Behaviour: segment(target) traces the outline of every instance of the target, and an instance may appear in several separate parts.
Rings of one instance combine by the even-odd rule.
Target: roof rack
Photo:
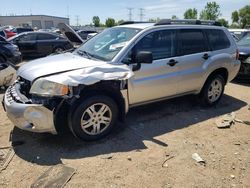
[[[133,24],[146,23],[155,23],[153,22],[149,22],[143,21],[145,22],[141,21],[125,21],[120,24],[118,25],[124,25]]]
[[[220,22],[209,20],[203,20],[187,19],[163,19],[161,20],[155,24],[155,26],[162,25],[180,24],[184,24],[201,25],[207,25],[222,26]]]

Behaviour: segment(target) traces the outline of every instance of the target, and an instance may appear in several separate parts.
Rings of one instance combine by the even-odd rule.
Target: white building
[[[0,16],[0,26],[9,25],[15,26],[18,27],[29,27],[41,29],[49,29],[53,27],[57,27],[59,23],[64,23],[69,24],[69,18],[53,16],[45,15],[20,15],[18,16]]]

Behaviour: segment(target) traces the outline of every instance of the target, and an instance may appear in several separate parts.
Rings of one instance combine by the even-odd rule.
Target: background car
[[[54,33],[42,32],[25,32],[13,37],[9,39],[9,41],[17,45],[22,54],[24,58],[29,57],[43,57],[55,52],[61,52],[65,50],[71,49],[73,47],[71,43],[65,38]]]
[[[237,78],[244,79],[250,79],[250,33],[249,33],[246,35],[238,41],[239,51],[239,59],[241,62],[241,67],[239,72]]]
[[[9,30],[4,30],[6,34],[6,37],[7,39],[12,37],[16,35],[16,33]]]
[[[16,77],[16,73],[15,66],[12,64],[16,64],[20,62],[21,60],[21,54],[18,49],[18,47],[8,42],[2,37],[0,35],[0,86],[7,86],[11,85],[14,81]]]
[[[35,31],[31,28],[25,28],[21,27],[17,27],[15,28],[14,28],[11,30],[10,31],[15,33],[18,34],[25,32]]]
[[[7,38],[7,36],[5,32],[1,27],[0,29],[0,36],[5,37],[3,38]]]
[[[76,32],[78,33],[78,34],[83,40],[87,40],[88,35],[91,34],[97,34],[97,32],[96,31],[86,30],[80,30]]]
[[[21,62],[22,57],[20,52],[17,46],[11,43],[6,41],[3,37],[0,36],[0,63],[4,63],[9,62],[13,64],[17,64]]]

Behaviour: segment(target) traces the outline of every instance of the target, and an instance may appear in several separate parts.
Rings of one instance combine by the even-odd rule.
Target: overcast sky
[[[142,8],[144,9],[143,14],[144,14],[143,19],[144,21],[150,18],[171,18],[172,15],[175,15],[179,18],[183,18],[183,14],[187,8],[196,8],[198,11],[198,13],[205,7],[206,3],[211,1],[201,0],[119,0],[52,0],[12,0],[8,3],[1,3],[0,10],[0,15],[6,15],[15,14],[17,15],[42,14],[66,17],[69,15],[71,24],[76,24],[76,17],[79,16],[79,23],[82,25],[92,23],[92,16],[99,16],[102,22],[104,23],[106,18],[111,17],[117,20],[123,19],[124,20],[128,20],[129,17],[127,8],[133,8],[132,13],[133,17],[131,18],[134,20],[140,20],[140,13],[139,9]],[[222,15],[221,17],[225,18],[231,22],[231,12],[239,9],[245,6],[250,4],[250,0],[215,0],[220,6]]]

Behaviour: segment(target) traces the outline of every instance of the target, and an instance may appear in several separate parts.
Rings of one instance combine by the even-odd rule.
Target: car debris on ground
[[[75,173],[77,171],[73,168],[69,167],[62,164],[54,166],[51,167],[40,176],[31,186],[31,188],[42,188],[46,187],[61,188],[65,186],[66,184],[71,178]]]
[[[236,116],[235,112],[230,112],[232,113],[227,114],[220,118],[216,119],[216,121],[215,122],[218,128],[230,128],[234,123],[235,125],[235,122],[244,124],[249,125],[250,125],[250,121],[242,120],[236,118]]]
[[[14,150],[11,148],[6,148],[4,149],[0,149],[0,172],[6,169],[9,164],[13,158],[15,154]],[[3,146],[2,148],[4,148]]]

